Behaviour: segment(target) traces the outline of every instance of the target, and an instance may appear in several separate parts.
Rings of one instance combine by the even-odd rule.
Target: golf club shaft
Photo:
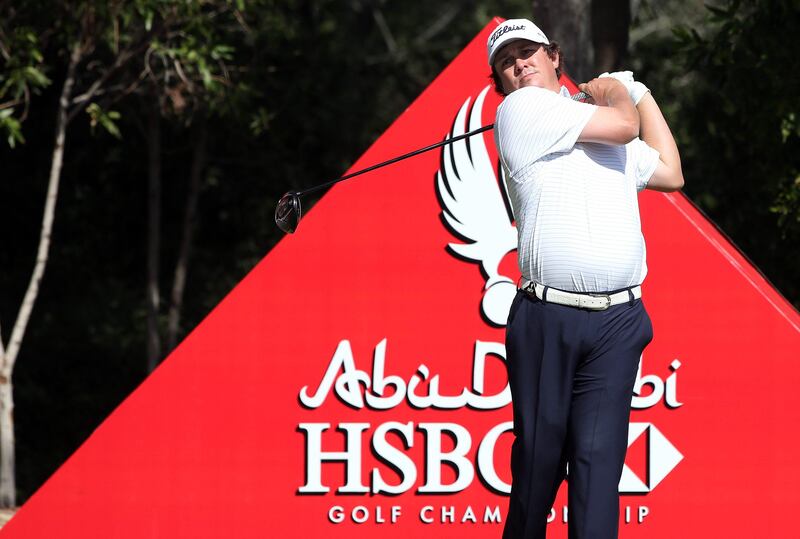
[[[449,138],[437,143],[416,150],[391,159],[354,172],[341,177],[321,184],[295,193],[300,196],[326,188],[340,182],[394,163],[460,140],[466,138],[470,137],[489,130],[493,128],[495,124],[490,124],[455,137]]]
[[[333,180],[296,192],[295,195],[299,197],[316,191],[324,189],[340,182],[414,156],[472,136],[479,134],[494,128],[494,124],[489,124],[468,132],[413,151],[391,159],[354,172]],[[590,96],[583,92],[578,92],[570,97],[574,100],[583,100]]]

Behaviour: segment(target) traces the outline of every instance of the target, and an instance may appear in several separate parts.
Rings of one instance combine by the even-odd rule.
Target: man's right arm
[[[639,115],[630,98],[627,90],[623,84],[615,79],[606,77],[594,79],[590,82],[579,85],[580,89],[590,95],[598,107],[578,137],[578,142],[592,142],[613,145],[624,145],[639,136]]]

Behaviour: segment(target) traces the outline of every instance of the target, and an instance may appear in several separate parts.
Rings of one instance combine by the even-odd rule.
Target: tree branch
[[[640,41],[652,34],[656,34],[667,33],[673,25],[673,21],[667,16],[659,16],[659,17],[640,26],[631,30],[629,36],[630,46],[632,48]]]
[[[173,64],[175,68],[176,72],[179,77],[186,85],[190,93],[194,93],[194,85],[191,80],[187,78],[183,70],[179,61],[175,57],[173,60]]]
[[[233,12],[235,18],[244,31],[248,35],[252,35],[252,30],[246,22],[240,11],[238,9],[234,9]]]
[[[180,322],[186,279],[196,223],[196,217],[201,181],[206,162],[207,128],[205,112],[200,110],[193,147],[189,189],[186,200],[182,229],[181,240],[173,278],[170,307],[168,313],[168,321],[167,346],[170,351],[176,347]]]
[[[76,68],[82,58],[83,48],[79,40],[73,46],[66,76],[60,96],[56,126],[55,142],[44,211],[36,260],[30,281],[13,327],[6,353],[2,358],[2,365],[0,365],[0,375],[10,379],[33,308],[38,295],[40,284],[47,264],[62,165],[67,121],[67,111],[75,78]]]
[[[449,8],[432,24],[428,26],[426,30],[415,40],[415,44],[422,45],[435,36],[449,25],[460,11],[460,8],[458,4],[451,4]]]
[[[4,363],[5,361],[5,347],[3,341],[2,335],[2,331],[0,328],[0,364]]]
[[[128,48],[118,55],[114,63],[89,87],[87,91],[72,100],[73,109],[68,113],[67,120],[68,124],[79,113],[83,106],[97,96],[102,87],[114,73],[122,67],[131,59],[149,47],[150,39],[155,33],[149,32],[143,37],[141,42],[135,47]]]
[[[24,104],[23,111],[20,117],[21,122],[26,120],[28,115],[31,99],[30,91],[27,84],[23,86],[24,98]]]
[[[147,335],[147,364],[148,372],[152,372],[161,360],[161,341],[158,320],[161,299],[159,282],[160,264],[161,212],[161,137],[160,114],[157,104],[152,103],[148,115],[147,140],[148,168],[147,251],[146,255],[147,303],[146,319]]]
[[[397,44],[390,30],[386,21],[381,12],[378,8],[373,8],[372,13],[381,34],[387,46],[389,52],[396,62],[399,62],[400,58],[399,57]]]
[[[0,52],[6,61],[10,61],[10,53],[5,45],[6,37],[4,33],[0,27]]]
[[[4,103],[0,103],[0,110],[2,110],[8,108],[12,108],[22,103],[24,101],[19,99],[18,99],[16,100],[8,101]]]
[[[80,105],[89,101],[99,94],[103,85],[111,76],[119,68],[133,55],[127,52],[119,55],[113,65],[106,70],[83,94],[76,96],[72,99],[71,104],[75,106],[68,116],[68,122],[72,120],[80,108]]]
[[[118,85],[113,88],[114,95],[108,102],[109,106],[130,95],[138,89],[147,76],[147,72],[143,69],[138,78],[129,85],[120,91],[119,91],[124,85]]]

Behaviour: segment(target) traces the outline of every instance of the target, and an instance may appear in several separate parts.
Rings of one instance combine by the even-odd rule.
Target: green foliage
[[[111,135],[118,139],[122,138],[120,131],[116,123],[121,117],[120,113],[116,111],[104,111],[97,103],[92,103],[85,109],[90,118],[90,125],[93,135],[98,124],[106,130]]]
[[[7,55],[0,76],[0,98],[10,95],[16,100],[32,89],[38,90],[49,85],[51,81],[46,77],[42,71],[43,56],[40,50],[40,45],[35,30],[30,27],[24,26],[13,29],[7,42],[3,43],[3,48]]]
[[[17,143],[24,143],[24,138],[21,131],[21,125],[18,119],[13,116],[14,108],[7,108],[0,111],[0,127],[7,135],[7,143],[13,149]]]
[[[80,55],[73,94],[81,97],[70,104],[69,119],[74,118],[80,110],[87,112],[92,130],[99,124],[115,137],[119,137],[114,115],[126,113],[123,106],[114,114],[101,113],[119,101],[136,95],[158,100],[164,113],[174,113],[188,121],[196,111],[229,112],[252,94],[250,87],[242,82],[240,63],[249,56],[241,52],[249,46],[245,33],[253,31],[246,26],[244,10],[254,7],[258,2],[222,0],[181,1],[169,0],[137,0],[133,2],[98,0],[44,2],[32,0],[18,7],[0,6],[0,110],[12,110],[0,119],[0,131],[5,133],[10,145],[23,142],[22,129],[33,96],[52,83],[46,74],[63,69],[76,44],[80,44]],[[42,53],[46,50],[52,53],[47,57]]]
[[[29,99],[51,84],[51,80],[46,76],[39,41],[33,28],[26,26],[19,26],[8,32],[0,32],[0,46],[3,62],[0,66],[0,131],[5,134],[8,145],[13,148],[18,143],[24,143],[25,140],[22,133],[22,123],[27,116]]]
[[[178,2],[171,0],[136,0],[133,15],[127,12],[122,19],[129,29],[139,25],[149,42],[139,64],[142,69],[140,76],[146,79],[145,92],[155,93],[164,105],[163,110],[188,118],[199,110],[222,112],[229,111],[228,103],[237,93],[248,94],[248,88],[236,75],[240,72],[239,64],[248,45],[242,35],[247,31],[242,12],[249,4],[243,1],[217,0]]]
[[[679,99],[682,128],[679,135],[685,170],[690,172],[686,189],[796,304],[800,302],[800,259],[796,256],[800,249],[800,133],[798,126],[800,80],[793,71],[800,50],[794,37],[800,32],[800,11],[795,0],[729,0],[717,6],[708,6],[708,19],[702,31],[684,27],[675,31],[685,70],[693,74],[691,85]]]

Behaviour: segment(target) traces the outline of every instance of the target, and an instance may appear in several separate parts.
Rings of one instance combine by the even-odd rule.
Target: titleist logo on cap
[[[490,48],[494,44],[497,39],[506,33],[511,31],[524,30],[526,25],[515,25],[513,26],[504,26],[495,31],[490,37],[489,46]]]

